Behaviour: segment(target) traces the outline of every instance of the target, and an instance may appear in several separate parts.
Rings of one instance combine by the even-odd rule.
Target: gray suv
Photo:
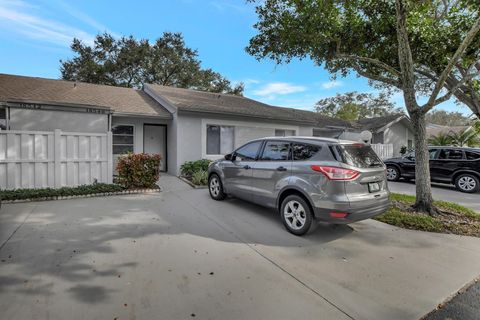
[[[279,210],[283,222],[288,231],[296,235],[303,235],[310,229],[313,219],[338,224],[344,224],[366,219],[385,212],[390,205],[385,173],[385,166],[370,146],[360,143],[332,139],[309,137],[273,137],[250,141],[222,159],[212,163],[209,168],[209,191],[212,198],[219,201],[229,195]]]

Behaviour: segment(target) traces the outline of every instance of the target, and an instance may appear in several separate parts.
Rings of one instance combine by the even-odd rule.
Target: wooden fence
[[[52,132],[0,130],[0,189],[60,187],[65,186],[74,186],[93,183],[94,181],[112,183],[112,132],[98,134],[94,133],[63,132],[58,129]]]
[[[371,144],[372,149],[373,149],[382,160],[393,157],[393,144]]]

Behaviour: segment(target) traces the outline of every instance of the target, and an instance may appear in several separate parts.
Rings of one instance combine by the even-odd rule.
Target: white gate
[[[91,184],[95,181],[107,183],[112,183],[112,133],[89,133],[63,132],[57,129],[53,132],[0,130],[0,189],[33,188],[42,188],[49,187],[56,188],[64,186],[76,186],[86,184]]]
[[[392,158],[393,156],[393,144],[371,144],[372,149],[373,149],[380,158],[380,159],[384,160],[385,159]]]

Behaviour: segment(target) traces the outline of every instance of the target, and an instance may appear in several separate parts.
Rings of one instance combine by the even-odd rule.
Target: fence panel
[[[371,144],[372,149],[376,152],[376,153],[382,160],[387,159],[393,157],[393,144]]]
[[[90,184],[95,181],[107,183],[112,183],[112,141],[111,132],[98,134],[90,133],[63,132],[57,129],[53,132],[0,130],[0,189],[33,188],[42,188],[49,187],[56,188],[64,186],[75,186],[83,184]]]

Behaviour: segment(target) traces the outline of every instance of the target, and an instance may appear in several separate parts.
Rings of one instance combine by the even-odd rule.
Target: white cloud
[[[111,31],[104,25],[99,22],[83,12],[61,0],[58,0],[57,3],[63,10],[73,17],[74,17],[97,30],[96,31],[101,33],[106,31],[113,35],[115,37],[120,38],[121,36]]]
[[[331,89],[333,88],[342,86],[344,84],[340,81],[334,80],[327,82],[325,82],[321,84],[324,89]]]
[[[240,81],[243,82],[245,85],[256,84],[260,83],[260,81],[255,79],[247,79]]]
[[[249,8],[244,4],[238,4],[234,2],[230,2],[227,0],[221,0],[219,1],[212,1],[211,0],[210,5],[214,7],[218,10],[223,12],[224,11],[230,11],[234,10],[238,12],[244,12],[248,10]]]
[[[266,97],[272,97],[276,95],[283,95],[306,91],[307,88],[303,86],[290,84],[291,83],[278,82],[274,82],[276,83],[270,83],[261,88],[254,91],[253,92],[254,95]]]
[[[13,1],[0,1],[0,28],[11,33],[15,33],[20,34],[29,39],[60,46],[69,46],[74,38],[78,38],[88,44],[92,44],[94,36],[84,30],[68,25],[49,19],[41,17],[36,7],[28,4],[22,1]],[[96,24],[92,19],[88,24]],[[86,14],[82,20],[88,20]]]

